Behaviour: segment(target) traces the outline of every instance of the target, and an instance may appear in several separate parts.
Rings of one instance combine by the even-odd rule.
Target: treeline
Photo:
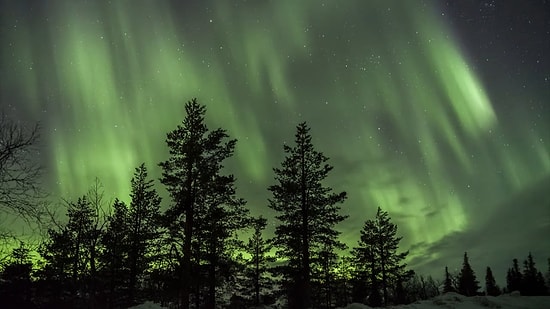
[[[386,211],[379,208],[375,217],[365,221],[356,247],[350,248],[340,241],[335,226],[345,220],[340,208],[347,196],[345,192],[336,192],[323,184],[332,169],[326,156],[315,149],[306,122],[297,126],[294,145],[284,145],[285,158],[279,167],[274,168],[274,184],[267,189],[272,193],[267,206],[276,212],[274,237],[268,239],[263,235],[268,222],[265,218],[251,216],[244,200],[237,196],[234,176],[223,173],[225,161],[232,157],[236,144],[223,129],[210,130],[205,123],[206,108],[194,99],[185,105],[186,116],[181,124],[167,134],[168,160],[158,163],[162,173],[160,181],[171,197],[165,210],[161,210],[161,199],[144,163],[137,167],[130,181],[131,191],[128,204],[116,199],[111,203],[106,202],[101,184],[97,181],[87,193],[74,201],[65,201],[67,222],[53,222],[38,249],[39,257],[32,257],[29,249],[22,243],[3,266],[0,276],[0,297],[16,308],[124,308],[150,300],[172,307],[183,308],[246,308],[263,304],[283,308],[332,308],[358,302],[376,306],[408,303],[438,295],[442,284],[430,277],[419,276],[408,270],[404,261],[409,252],[398,252],[397,228]],[[476,294],[480,287],[467,285],[475,275],[470,268],[463,271],[457,281],[448,272],[444,284],[463,294]],[[531,289],[526,271],[522,276],[521,287]]]
[[[491,268],[487,266],[485,276],[485,287],[484,292],[480,291],[481,287],[473,270],[470,265],[467,253],[465,251],[462,267],[459,274],[450,274],[447,266],[445,269],[445,277],[443,285],[443,292],[455,292],[467,296],[485,295],[496,296],[506,293],[519,293],[526,296],[541,296],[550,295],[550,258],[548,258],[548,268],[546,280],[541,271],[536,268],[533,256],[530,252],[527,258],[523,263],[523,271],[520,270],[517,259],[513,259],[513,263],[512,267],[508,269],[506,279],[507,286],[502,288],[497,285]]]

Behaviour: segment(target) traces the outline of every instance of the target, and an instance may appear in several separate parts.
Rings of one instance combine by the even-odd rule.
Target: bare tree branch
[[[39,137],[39,124],[29,129],[18,123],[8,118],[6,114],[0,113],[0,213],[5,213],[14,215],[24,220],[28,223],[38,223],[44,212],[44,205],[40,200],[45,197],[40,187],[40,180],[42,169],[36,157],[38,152],[37,145]]]

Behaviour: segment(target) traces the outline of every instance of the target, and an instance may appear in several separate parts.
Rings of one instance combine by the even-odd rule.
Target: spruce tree
[[[458,280],[458,293],[467,296],[473,296],[477,295],[480,288],[474,272],[469,263],[467,253],[465,251],[463,264]]]
[[[104,268],[103,273],[108,289],[107,302],[110,307],[118,307],[130,305],[124,296],[128,288],[129,279],[128,262],[128,210],[125,203],[117,199],[115,199],[112,205],[113,212],[107,219],[107,227],[102,239],[103,249],[101,260]]]
[[[70,287],[74,287],[71,283],[71,275],[70,266],[73,262],[72,236],[69,230],[65,226],[57,228],[52,228],[48,229],[46,237],[40,246],[38,252],[44,261],[42,266],[37,273],[39,280],[37,292],[40,298],[47,299],[67,299],[67,293]]]
[[[343,250],[347,247],[339,242],[327,240],[322,243],[320,248],[315,251],[312,256],[312,283],[313,303],[315,307],[326,308],[332,308],[335,296],[334,291],[336,288],[336,270],[339,261],[336,250]]]
[[[94,285],[97,278],[96,271],[93,267],[97,262],[103,230],[103,225],[99,225],[100,219],[99,209],[94,208],[88,194],[84,195],[75,202],[67,202],[67,212],[68,222],[64,224],[57,223],[56,227],[48,230],[48,236],[39,251],[45,262],[41,276],[54,290],[44,291],[49,294],[70,295],[64,298],[70,301],[94,301],[95,293]],[[47,285],[44,289],[50,289]],[[85,300],[84,297],[91,298]]]
[[[397,236],[397,225],[392,223],[388,213],[378,207],[375,219],[367,220],[361,232],[361,236],[357,247],[353,249],[352,253],[355,258],[359,272],[359,277],[369,281],[371,294],[369,298],[369,304],[372,306],[387,305],[389,300],[388,291],[392,284],[396,283],[400,280],[404,281],[409,280],[413,273],[405,270],[406,265],[403,261],[409,253],[407,252],[397,253],[399,243],[402,238]]]
[[[512,268],[509,268],[507,274],[507,288],[508,292],[521,291],[522,289],[522,276],[517,259],[513,259],[513,264]]]
[[[139,280],[148,268],[154,257],[152,251],[156,241],[159,237],[160,204],[161,199],[155,189],[153,180],[148,178],[148,170],[143,162],[139,167],[137,167],[131,180],[131,191],[130,195],[131,201],[128,210],[127,218],[128,234],[128,241],[129,297],[132,302],[139,302],[145,299],[136,299],[136,291]]]
[[[68,214],[69,220],[66,227],[69,233],[71,241],[70,245],[72,251],[70,255],[71,259],[70,272],[71,270],[71,279],[70,281],[74,288],[82,289],[87,276],[90,272],[90,267],[87,262],[90,254],[89,247],[89,243],[92,237],[93,223],[93,210],[87,196],[83,196],[76,201],[78,202],[69,204]],[[76,294],[76,289],[72,292]],[[82,290],[80,294],[84,294]]]
[[[202,260],[206,260],[208,269],[208,283],[207,307],[215,308],[216,270],[224,252],[227,239],[235,235],[235,231],[243,226],[241,220],[246,214],[243,200],[236,198],[234,186],[235,178],[231,175],[221,175],[224,161],[233,155],[236,140],[225,141],[229,137],[224,129],[210,131],[205,124],[206,107],[198,103],[195,98],[185,105],[186,115],[182,123],[168,133],[166,141],[169,149],[170,159],[159,164],[163,170],[161,180],[170,194],[173,204],[165,213],[165,224],[174,243],[176,263],[179,271],[180,305],[185,309],[189,308],[191,285],[195,278],[191,278],[193,262],[196,266]],[[197,244],[194,251],[192,244]],[[199,301],[199,296],[194,297]]]
[[[501,294],[500,288],[497,286],[492,271],[490,267],[487,267],[486,271],[485,282],[485,289],[486,295],[493,296],[497,296]]]
[[[275,257],[268,255],[272,247],[270,243],[263,237],[263,232],[267,224],[267,220],[264,217],[260,216],[257,218],[253,218],[251,223],[254,230],[253,235],[249,238],[245,248],[246,253],[250,255],[250,259],[245,262],[246,264],[245,275],[249,283],[244,294],[252,296],[254,306],[259,306],[261,302],[261,297],[265,290],[268,290],[270,286],[273,282],[267,273],[270,268],[269,264],[275,262]]]
[[[20,242],[19,247],[14,248],[7,262],[2,265],[0,275],[0,296],[4,305],[5,303],[8,307],[19,308],[31,308],[35,307],[32,302],[33,287],[31,275],[33,266],[30,256],[30,251],[24,242]]]
[[[445,278],[444,282],[443,293],[454,292],[456,292],[455,287],[454,289],[451,277],[451,276],[448,271],[448,267],[446,265],[445,270]]]
[[[545,295],[547,289],[541,272],[537,270],[535,265],[534,258],[530,252],[526,260],[524,262],[524,270],[522,276],[522,283],[520,291],[522,295],[531,296],[536,296]]]
[[[277,212],[276,219],[280,222],[276,227],[273,241],[279,257],[288,261],[284,276],[289,285],[287,288],[289,308],[308,308],[312,305],[311,301],[312,291],[311,283],[312,263],[312,255],[328,239],[335,239],[338,234],[334,227],[346,218],[339,214],[340,204],[346,199],[346,192],[333,193],[331,188],[322,184],[333,167],[327,164],[328,158],[322,153],[315,150],[310,133],[310,129],[305,122],[298,125],[295,137],[295,146],[284,145],[285,158],[282,163],[280,168],[274,168],[276,184],[269,187],[273,196],[269,201],[269,207]]]
[[[548,295],[548,288],[547,286],[543,275],[542,272],[538,271],[537,273],[536,280],[536,295],[541,296]]]

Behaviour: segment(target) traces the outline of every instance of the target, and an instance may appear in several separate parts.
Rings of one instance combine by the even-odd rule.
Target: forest
[[[87,193],[74,200],[62,200],[62,214],[48,210],[43,201],[46,196],[38,183],[42,169],[33,160],[32,149],[37,145],[40,127],[26,130],[5,116],[0,119],[0,209],[3,216],[12,214],[28,224],[45,226],[38,245],[34,246],[1,229],[3,246],[10,249],[0,258],[0,299],[14,308],[127,308],[150,300],[171,308],[250,308],[265,305],[275,308],[335,308],[358,302],[375,307],[414,303],[451,291],[465,296],[488,295],[494,296],[517,291],[525,296],[550,295],[550,256],[547,267],[537,267],[534,256],[527,251],[523,261],[510,256],[510,267],[506,273],[506,286],[497,286],[491,267],[487,266],[483,279],[474,273],[466,251],[461,265],[450,265],[441,271],[441,279],[416,273],[406,265],[408,251],[400,250],[398,228],[386,210],[378,208],[373,218],[364,218],[362,229],[356,232],[359,240],[351,249],[341,241],[337,225],[348,218],[340,212],[347,197],[347,192],[336,192],[324,184],[333,168],[324,154],[315,148],[308,124],[304,122],[297,125],[293,144],[283,144],[284,158],[280,165],[273,168],[274,178],[267,206],[277,214],[274,219],[251,215],[245,200],[237,195],[234,175],[225,173],[224,166],[234,153],[237,143],[223,128],[211,129],[206,126],[206,106],[193,99],[185,104],[185,115],[180,125],[166,134],[167,159],[156,166],[138,165],[128,182],[131,189],[128,204],[119,199],[107,201],[101,180],[94,181]],[[163,201],[148,170],[159,168],[163,176],[157,181],[168,191],[169,201]],[[268,225],[274,228],[274,237],[267,237],[265,231]],[[459,273],[448,270],[459,268]],[[15,240],[19,245],[10,247]]]

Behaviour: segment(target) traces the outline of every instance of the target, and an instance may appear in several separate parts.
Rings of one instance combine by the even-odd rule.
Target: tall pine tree
[[[180,284],[180,306],[185,309],[189,308],[191,289],[193,263],[199,265],[201,258],[207,259],[208,267],[208,284],[207,307],[215,308],[215,300],[216,270],[224,249],[225,241],[234,235],[236,229],[243,227],[239,221],[246,213],[244,201],[235,197],[234,180],[233,175],[220,175],[223,168],[222,162],[233,155],[236,140],[225,141],[229,137],[224,129],[209,131],[205,123],[206,108],[194,99],[185,104],[186,116],[183,123],[167,134],[166,142],[168,146],[170,155],[168,160],[159,164],[163,171],[161,181],[166,187],[174,203],[165,213],[165,224],[174,242],[174,248]],[[193,250],[192,243],[196,243],[199,249]],[[200,256],[198,250],[204,250],[205,255]],[[199,232],[202,241],[196,242]],[[198,294],[195,299],[199,300]]]
[[[467,296],[473,296],[477,295],[480,288],[479,283],[476,278],[475,274],[469,263],[469,258],[468,260],[467,252],[465,252],[464,255],[463,265],[459,275],[458,282],[458,293]]]
[[[275,231],[274,243],[279,257],[288,261],[285,276],[289,284],[287,290],[289,308],[309,308],[312,304],[311,300],[312,292],[311,282],[312,256],[314,251],[320,249],[327,239],[335,240],[338,233],[333,227],[346,218],[339,214],[340,204],[346,199],[346,192],[333,193],[331,188],[326,186],[322,183],[333,168],[327,162],[328,158],[314,148],[308,125],[304,122],[298,125],[295,137],[295,147],[284,145],[285,158],[280,168],[274,168],[276,184],[269,187],[273,195],[269,202],[269,207],[277,212],[276,218],[280,222]]]
[[[367,220],[361,232],[361,237],[357,247],[353,249],[352,253],[355,257],[358,267],[363,273],[362,277],[368,279],[371,293],[369,298],[369,302],[371,306],[387,305],[389,300],[388,290],[400,281],[403,282],[409,279],[413,273],[405,270],[406,265],[403,261],[409,253],[407,252],[397,253],[399,243],[402,238],[397,236],[397,225],[392,223],[388,213],[379,207],[375,218],[371,220]]]

